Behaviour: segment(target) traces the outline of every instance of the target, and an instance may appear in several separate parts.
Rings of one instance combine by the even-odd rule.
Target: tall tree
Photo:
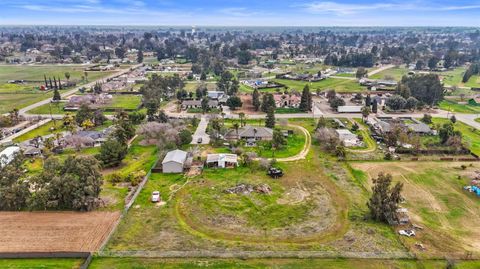
[[[257,88],[255,88],[252,94],[252,104],[256,112],[257,111],[260,109],[260,105],[261,105],[259,93]]]
[[[380,173],[376,179],[373,179],[374,186],[372,188],[372,195],[367,204],[372,218],[377,221],[388,222],[397,220],[396,213],[397,208],[398,210],[398,205],[401,200],[401,191],[403,187],[403,183],[397,183],[392,189],[390,186],[392,182],[392,177],[390,174],[386,174]]]
[[[137,63],[143,63],[144,57],[143,52],[140,48],[140,50],[138,50],[137,55]]]
[[[61,96],[57,88],[56,90],[55,88],[52,100],[56,102],[60,101],[61,100]]]
[[[273,107],[269,107],[267,111],[267,113],[265,122],[265,126],[273,129],[275,126],[275,116],[274,109]]]
[[[303,88],[299,109],[304,112],[308,112],[312,110],[312,98],[308,84],[307,86],[306,84],[304,88]]]

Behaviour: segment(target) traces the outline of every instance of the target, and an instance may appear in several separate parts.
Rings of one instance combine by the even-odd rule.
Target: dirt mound
[[[242,184],[239,184],[234,187],[224,190],[224,193],[233,194],[242,194],[247,195],[253,192],[261,193],[262,194],[270,194],[272,190],[270,186],[266,184],[260,184],[255,186],[250,184],[240,183]]]

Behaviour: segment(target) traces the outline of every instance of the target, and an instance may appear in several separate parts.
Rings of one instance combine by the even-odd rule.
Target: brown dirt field
[[[74,212],[0,212],[0,230],[2,234],[0,238],[0,252],[59,252],[63,251],[86,252],[98,250],[120,216],[120,212],[90,212],[86,213]]]
[[[241,112],[245,113],[247,115],[261,114],[264,112],[256,111],[255,112],[252,102],[252,98],[251,94],[240,94],[239,96],[242,102],[242,107],[236,110],[235,113],[237,113],[237,114]]]

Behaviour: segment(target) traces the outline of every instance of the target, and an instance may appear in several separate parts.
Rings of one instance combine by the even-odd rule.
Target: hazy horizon
[[[0,4],[2,15],[0,19],[0,25],[95,25],[110,26],[117,25],[130,26],[188,26],[192,25],[205,26],[234,26],[238,27],[269,26],[288,26],[311,27],[320,26],[335,27],[443,27],[447,26],[470,27],[479,27],[480,23],[477,18],[480,13],[480,1],[457,1],[453,2],[442,0],[407,0],[402,2],[395,0],[380,1],[376,0],[345,1],[341,0],[323,1],[308,0],[286,1],[282,0],[276,1],[269,0],[261,1],[221,1],[217,0],[205,1],[187,0],[181,1],[159,0],[67,0],[3,0]]]

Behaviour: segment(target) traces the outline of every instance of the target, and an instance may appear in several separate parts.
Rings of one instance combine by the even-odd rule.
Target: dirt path
[[[301,130],[305,137],[305,142],[303,148],[301,152],[294,156],[284,158],[280,158],[276,159],[276,161],[281,162],[287,162],[296,161],[304,159],[307,155],[311,147],[311,136],[307,129],[301,126],[297,125],[293,125],[289,124],[288,126],[296,128],[300,130]]]
[[[376,74],[391,68],[395,67],[396,66],[389,64],[391,65],[386,65],[379,68],[368,73],[368,77],[370,77]]]

